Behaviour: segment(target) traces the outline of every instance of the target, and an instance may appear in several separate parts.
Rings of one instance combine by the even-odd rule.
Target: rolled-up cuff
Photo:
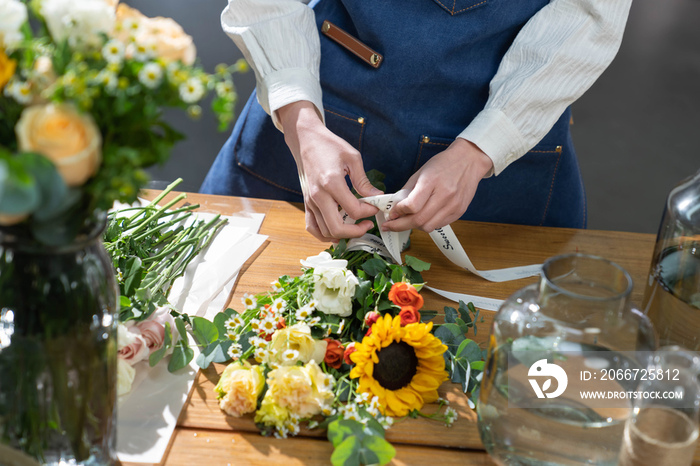
[[[280,70],[264,76],[262,85],[258,85],[259,101],[265,110],[271,115],[274,125],[282,132],[282,127],[275,112],[280,108],[291,103],[305,100],[313,103],[321,119],[325,122],[323,108],[321,87],[318,78],[307,69],[296,68]]]
[[[499,110],[487,109],[479,113],[470,124],[458,136],[475,144],[488,156],[492,159],[494,167],[492,175],[498,175],[510,164],[526,153],[529,149],[528,144],[516,127],[506,115]]]

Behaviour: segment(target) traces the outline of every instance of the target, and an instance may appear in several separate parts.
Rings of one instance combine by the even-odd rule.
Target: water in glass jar
[[[567,390],[559,397],[547,400],[537,408],[515,407],[537,403],[536,396],[529,383],[516,383],[524,379],[531,362],[505,367],[497,368],[492,382],[482,382],[482,391],[477,408],[482,439],[487,450],[498,464],[507,465],[549,466],[560,465],[617,465],[626,421],[631,412],[631,401],[616,400],[602,407],[601,400],[586,402],[579,395],[579,390],[625,391],[633,389],[624,382],[610,381],[592,384],[580,382],[578,375],[582,370],[590,368],[584,358],[569,357],[556,362],[569,375]],[[597,351],[597,359],[605,362],[603,367],[614,368],[640,367],[637,363],[615,352],[597,346],[579,345],[582,352]]]
[[[700,350],[700,242],[692,241],[663,250],[650,272],[649,281],[644,300],[643,309],[653,323],[659,337],[659,346],[678,345],[691,350]]]

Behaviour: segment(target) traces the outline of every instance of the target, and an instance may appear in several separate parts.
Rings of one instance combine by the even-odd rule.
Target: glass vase
[[[700,170],[695,175],[682,181],[672,189],[667,199],[664,212],[658,232],[642,308],[653,323],[659,339],[659,346],[677,345],[693,351],[700,350]]]
[[[103,217],[85,233],[66,246],[46,246],[7,231],[0,231],[0,457],[32,459],[37,463],[51,465],[101,465],[115,463],[116,341],[117,286],[113,267],[103,245],[102,238],[105,222]]]
[[[521,289],[506,300],[495,316],[477,406],[479,432],[487,451],[498,464],[553,465],[575,465],[582,464],[613,465],[617,463],[625,422],[631,412],[631,401],[620,397],[637,386],[633,380],[625,380],[625,372],[644,367],[655,344],[653,329],[644,315],[629,306],[632,281],[628,273],[618,265],[599,257],[577,254],[553,257],[545,262],[540,282]],[[583,390],[618,394],[616,399],[586,399]]]

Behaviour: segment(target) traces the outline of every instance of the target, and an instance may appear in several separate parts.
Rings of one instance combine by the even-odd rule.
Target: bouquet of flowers
[[[221,409],[228,415],[238,417],[251,413],[262,434],[283,437],[299,434],[301,424],[310,429],[325,428],[335,451],[330,459],[334,465],[388,463],[396,453],[385,437],[385,430],[393,424],[395,418],[426,416],[451,426],[458,414],[438,394],[439,385],[448,380],[462,384],[465,392],[474,390],[483,367],[483,352],[475,342],[465,336],[470,329],[475,333],[478,311],[470,304],[460,303],[459,309],[446,307],[439,324],[431,322],[439,313],[423,309],[424,300],[420,293],[423,283],[420,271],[428,270],[429,264],[407,255],[405,265],[398,265],[371,252],[348,249],[345,239],[335,247],[301,261],[302,275],[295,277],[283,276],[273,283],[270,292],[255,296],[244,295],[242,313],[230,309],[217,315],[212,323],[197,334],[197,340],[204,348],[199,363],[204,368],[211,362],[234,361],[225,368],[216,387]],[[441,409],[431,415],[421,414],[423,404],[438,402]]]
[[[210,91],[215,92],[211,106],[224,130],[233,119],[236,97],[231,74],[247,69],[244,61],[229,67],[220,64],[215,74],[209,74],[195,64],[196,51],[191,38],[170,18],[150,18],[116,0],[37,0],[26,4],[19,0],[0,0],[0,226],[18,225],[41,242],[52,244],[70,241],[93,212],[110,210],[115,200],[131,204],[148,178],[142,168],[167,160],[173,144],[183,137],[163,119],[163,108],[180,107],[193,117],[201,115],[199,103]]]

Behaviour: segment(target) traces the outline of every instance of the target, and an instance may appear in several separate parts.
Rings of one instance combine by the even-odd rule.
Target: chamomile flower
[[[258,349],[263,349],[267,348],[268,344],[268,342],[263,338],[257,336],[249,338],[249,344],[255,348]]]
[[[143,44],[135,43],[131,43],[127,48],[127,54],[132,56],[136,61],[145,62],[152,59],[154,56],[153,52],[153,48]]]
[[[257,332],[261,330],[261,321],[257,319],[252,319],[250,322],[250,326],[253,331]]]
[[[344,410],[343,411],[343,419],[347,420],[351,420],[360,421],[361,417],[357,409],[357,406],[353,404],[348,404],[350,405],[346,405]]]
[[[163,79],[163,69],[158,63],[154,62],[149,62],[139,71],[138,76],[139,81],[146,87],[150,89],[154,89],[160,85]]]
[[[200,100],[204,95],[205,89],[200,79],[194,77],[189,79],[180,85],[178,89],[180,97],[185,103],[194,103]]]
[[[235,342],[238,342],[240,338],[240,335],[234,330],[228,329],[226,334],[228,339]]]
[[[31,88],[28,82],[16,80],[12,80],[5,88],[5,94],[12,98],[16,101],[21,104],[27,104],[31,103],[32,99]]]
[[[139,33],[142,28],[141,23],[135,18],[125,18],[118,26],[119,29],[127,33],[130,39],[132,39]]]
[[[115,40],[109,40],[103,47],[101,52],[103,57],[108,63],[113,64],[118,64],[122,62],[124,58],[125,52],[125,48],[121,41]]]
[[[247,72],[250,68],[249,64],[243,59],[238,59],[234,66],[237,72]]]
[[[239,326],[239,324],[235,317],[233,317],[228,319],[224,322],[224,326],[227,330],[236,330]]]
[[[217,83],[215,87],[216,92],[219,97],[224,97],[231,94],[234,89],[233,82],[228,80]],[[274,292],[281,291],[281,285],[278,290],[274,290],[274,285],[276,282],[278,286],[279,284],[279,281],[272,282]]]
[[[268,335],[274,333],[274,332],[277,328],[277,324],[278,322],[272,317],[266,317],[266,318],[260,321],[260,329]]]
[[[237,343],[232,343],[227,352],[228,356],[235,361],[239,359],[242,355],[242,345],[241,345]]]
[[[448,427],[452,426],[458,417],[456,410],[450,407],[448,407],[445,412],[445,423]]]
[[[293,362],[298,361],[299,357],[299,351],[297,350],[292,349],[288,349],[283,352],[283,360],[286,361]]]
[[[107,91],[112,92],[117,88],[118,83],[118,79],[117,75],[112,70],[104,69],[98,73],[94,80],[98,84],[104,87]]]
[[[316,309],[317,305],[317,301],[313,299],[311,299],[307,304],[308,308],[312,311],[313,311]]]
[[[393,425],[394,421],[393,417],[387,416],[380,416],[382,417],[377,417],[378,422],[385,428],[383,429],[388,429]]]
[[[256,361],[260,364],[266,359],[268,352],[266,349],[262,348],[256,348],[253,354]]]
[[[355,403],[360,404],[364,404],[369,402],[370,398],[370,393],[366,392],[362,392],[364,393],[358,394],[356,395],[355,399]],[[376,398],[378,397],[373,397]]]
[[[256,298],[252,295],[251,296],[246,292],[241,300],[243,305],[245,306],[246,310],[255,309],[257,306],[257,302]]]
[[[325,405],[327,406],[323,406],[321,412],[323,416],[329,417],[335,415],[337,412],[337,410],[329,405]]]
[[[341,319],[337,329],[334,333],[338,334],[338,335],[342,334],[342,333],[344,329],[346,320],[345,319]]]
[[[300,307],[296,312],[296,319],[299,321],[303,321],[309,318],[312,312],[314,312],[310,309],[308,305],[307,305]]]
[[[321,322],[321,318],[318,316],[316,316],[311,319],[308,324],[310,326],[319,326]]]
[[[283,291],[283,288],[279,280],[275,280],[270,283],[272,288],[273,293],[277,293]],[[218,86],[223,83],[219,83],[218,85],[217,83],[217,93],[218,91]]]
[[[275,314],[278,314],[282,312],[286,309],[287,302],[283,299],[282,298],[278,298],[273,301],[271,308]]]
[[[276,432],[275,430],[274,436],[279,439],[286,439],[288,436],[289,432],[287,428],[283,426],[279,427],[277,427]]]

